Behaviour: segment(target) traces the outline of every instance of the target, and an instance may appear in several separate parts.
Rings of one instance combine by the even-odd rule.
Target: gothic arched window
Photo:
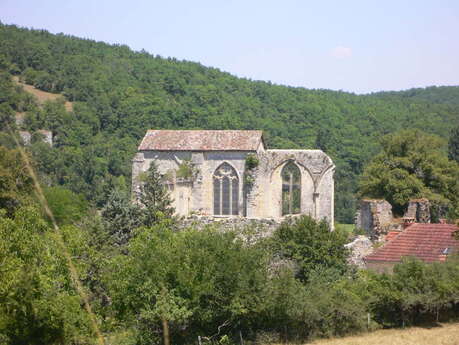
[[[299,168],[290,160],[283,168],[281,172],[282,182],[282,215],[293,214],[299,214],[301,211],[301,176]]]
[[[218,167],[214,173],[213,178],[214,200],[214,215],[238,215],[239,180],[235,169],[227,163],[223,163]]]

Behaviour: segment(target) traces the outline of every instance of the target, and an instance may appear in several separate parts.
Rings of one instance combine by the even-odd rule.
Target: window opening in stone
[[[283,168],[281,172],[282,182],[282,215],[293,214],[299,214],[301,211],[301,176],[300,171],[297,165],[290,161]]]
[[[216,170],[213,176],[214,202],[214,215],[238,215],[238,205],[239,185],[239,181],[235,169],[227,163],[222,163]]]

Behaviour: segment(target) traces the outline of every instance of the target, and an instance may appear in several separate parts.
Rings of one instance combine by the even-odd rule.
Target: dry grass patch
[[[21,82],[17,76],[14,76],[13,79],[17,84],[22,86],[24,90],[25,91],[33,95],[37,98],[39,104],[43,104],[44,102],[49,100],[52,101],[56,100],[60,98],[64,98],[61,94],[57,94],[43,91],[38,89],[31,85],[26,84]],[[69,112],[73,110],[73,103],[68,101],[65,101],[65,109]]]
[[[459,323],[453,324],[445,324],[438,327],[430,328],[431,329],[415,327],[405,329],[379,330],[374,332],[348,337],[318,340],[308,344],[319,345],[459,345]]]

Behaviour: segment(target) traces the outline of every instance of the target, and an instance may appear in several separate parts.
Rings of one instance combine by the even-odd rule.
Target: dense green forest
[[[189,129],[259,129],[264,130],[268,146],[272,148],[321,148],[333,158],[336,165],[336,219],[341,222],[352,223],[356,204],[357,179],[361,175],[364,166],[380,149],[380,137],[400,129],[420,129],[428,133],[436,134],[447,140],[453,127],[459,125],[459,87],[438,87],[363,95],[325,90],[309,90],[244,79],[195,63],[152,55],[144,51],[135,52],[123,45],[110,45],[60,34],[54,35],[42,30],[29,30],[10,25],[0,25],[0,67],[4,72],[1,77],[1,102],[2,116],[11,119],[15,112],[26,112],[24,128],[31,130],[42,128],[51,129],[56,137],[53,149],[37,142],[31,148],[40,173],[45,176],[49,185],[56,184],[82,194],[97,207],[103,207],[113,186],[128,186],[130,178],[130,161],[142,136],[148,128]],[[61,102],[49,102],[41,108],[10,81],[11,75],[17,75],[27,83],[43,90],[61,94],[74,103],[73,112],[67,112]]]

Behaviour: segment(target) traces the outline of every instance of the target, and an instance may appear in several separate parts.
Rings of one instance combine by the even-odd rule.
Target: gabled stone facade
[[[133,161],[132,188],[134,195],[140,191],[139,175],[147,170],[154,160],[170,191],[177,214],[187,216],[194,214],[218,217],[240,217],[270,219],[279,219],[291,214],[307,214],[319,220],[325,219],[332,227],[334,219],[334,181],[333,176],[335,167],[331,159],[322,150],[266,150],[261,131],[158,131],[147,132]],[[183,178],[178,172],[183,164],[190,165],[192,174]],[[249,156],[252,163],[247,165]]]

